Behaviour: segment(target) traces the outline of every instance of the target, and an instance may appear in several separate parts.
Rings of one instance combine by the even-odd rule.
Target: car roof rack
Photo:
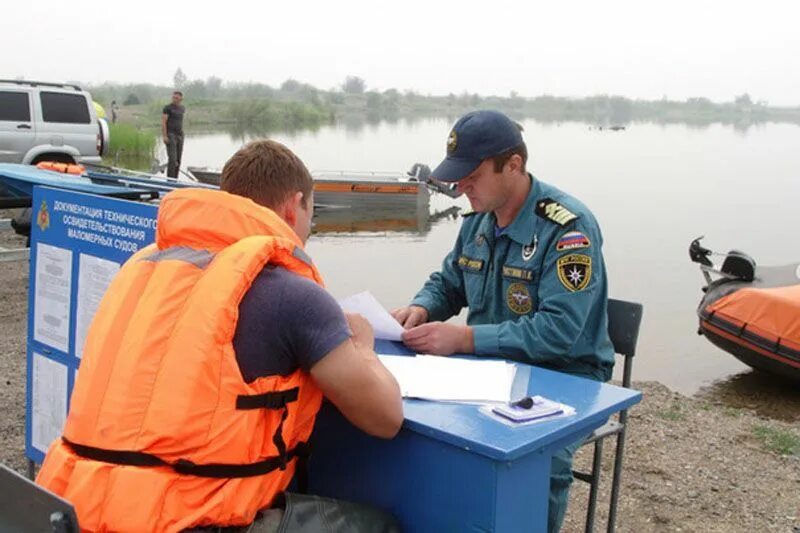
[[[55,87],[64,88],[72,88],[78,91],[82,91],[81,87],[77,85],[68,83],[58,83],[37,81],[27,80],[20,80],[0,79],[0,83],[7,83],[24,85],[37,86]]]

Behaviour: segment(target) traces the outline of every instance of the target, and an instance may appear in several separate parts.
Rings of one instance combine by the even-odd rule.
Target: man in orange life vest
[[[159,206],[156,243],[141,250],[126,262],[104,296],[90,329],[63,436],[51,446],[36,482],[74,503],[82,529],[93,531],[175,531],[206,526],[243,526],[253,523],[258,511],[270,507],[290,483],[324,395],[356,426],[377,437],[393,438],[403,421],[399,385],[374,355],[372,330],[362,316],[344,314],[322,285],[322,278],[302,248],[310,232],[313,209],[313,182],[304,164],[286,147],[273,141],[257,141],[242,148],[224,166],[221,190],[185,189],[168,193]]]

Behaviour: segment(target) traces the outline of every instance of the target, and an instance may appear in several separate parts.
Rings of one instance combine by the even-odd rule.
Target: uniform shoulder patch
[[[559,258],[557,262],[557,270],[559,280],[566,289],[572,292],[577,292],[583,290],[590,283],[592,272],[592,261],[591,256],[580,254],[568,254]]]
[[[577,231],[570,231],[560,237],[556,244],[556,251],[566,251],[587,248],[591,245],[591,241],[589,239],[584,233]]]
[[[537,201],[535,211],[537,215],[553,222],[561,226],[565,226],[579,217],[557,202],[549,198],[545,198]]]

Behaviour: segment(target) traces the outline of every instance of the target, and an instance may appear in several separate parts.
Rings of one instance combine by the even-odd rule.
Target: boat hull
[[[365,207],[383,209],[403,208],[411,206],[416,209],[428,207],[430,194],[427,186],[423,182],[410,180],[402,181],[395,179],[366,179],[358,177],[348,178],[346,173],[342,173],[342,177],[338,178],[314,176],[314,187],[315,203],[325,205],[356,208]],[[215,171],[203,168],[190,167],[189,171],[201,182],[219,186],[221,174]]]
[[[800,342],[797,338],[796,317],[796,303],[800,298],[800,263],[781,267],[757,267],[754,281],[720,279],[709,284],[697,310],[699,321],[699,333],[703,335],[712,343],[754,369],[800,383]]]
[[[800,383],[800,360],[793,360],[787,357],[774,354],[734,335],[701,320],[700,328],[702,333],[712,344],[729,353],[745,364],[754,369],[788,380]]]

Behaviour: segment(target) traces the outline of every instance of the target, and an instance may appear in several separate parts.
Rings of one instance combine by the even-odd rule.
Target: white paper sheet
[[[119,263],[85,254],[79,254],[79,268],[77,294],[77,312],[75,330],[75,356],[81,359],[88,329],[101,300],[113,278],[120,268]]]
[[[360,293],[350,296],[339,301],[340,305],[345,312],[362,314],[373,328],[375,338],[385,340],[400,341],[403,328],[368,290]]]
[[[511,391],[517,366],[503,361],[488,361],[424,355],[408,356],[378,355],[381,361],[397,380],[404,397],[443,401],[482,402],[511,402]]]
[[[52,441],[61,435],[67,414],[67,366],[34,352],[33,356],[32,419],[31,423],[32,431],[31,444],[38,450],[46,452]]]
[[[33,335],[34,339],[63,352],[68,352],[69,338],[71,276],[72,272],[72,251],[46,244],[38,243],[37,247],[36,258]]]

